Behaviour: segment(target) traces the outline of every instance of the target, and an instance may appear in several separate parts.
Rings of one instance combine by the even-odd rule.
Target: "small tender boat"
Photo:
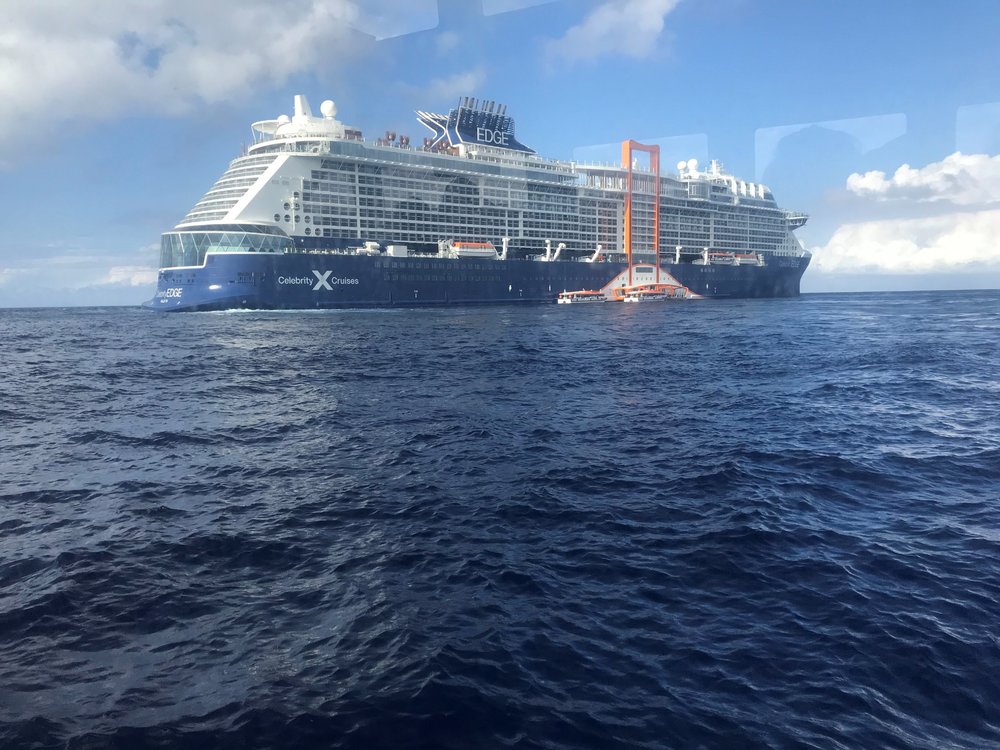
[[[578,291],[566,291],[559,293],[557,300],[557,304],[580,304],[601,303],[609,301],[603,292],[591,290],[580,290]]]
[[[626,291],[622,297],[622,302],[635,302],[664,301],[672,298],[669,291],[665,289],[647,288],[639,288]]]
[[[629,302],[663,301],[677,299],[688,299],[692,297],[691,293],[686,287],[667,283],[652,283],[611,288],[610,293],[614,301]]]

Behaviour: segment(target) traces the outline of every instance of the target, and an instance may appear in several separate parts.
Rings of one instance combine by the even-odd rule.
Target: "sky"
[[[108,0],[0,0],[0,100],[6,103],[0,126],[0,198],[8,210],[0,240],[0,306],[136,304],[153,295],[160,234],[177,224],[251,139],[250,122],[291,113],[293,94],[336,101],[339,119],[375,138],[388,129],[418,139],[427,134],[415,120],[414,109],[446,112],[463,95],[500,101],[517,121],[518,139],[548,158],[611,162],[627,137],[663,146],[665,170],[683,158],[718,159],[731,174],[768,185],[782,207],[808,212],[811,220],[795,233],[815,256],[801,283],[803,292],[1000,288],[1000,1],[966,0],[951,3],[904,0],[444,0]]]

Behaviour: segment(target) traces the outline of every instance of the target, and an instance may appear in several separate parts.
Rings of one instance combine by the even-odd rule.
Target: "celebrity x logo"
[[[332,286],[327,281],[332,272],[330,271],[320,272],[313,269],[313,273],[318,280],[312,290],[316,291],[321,289],[332,290]]]

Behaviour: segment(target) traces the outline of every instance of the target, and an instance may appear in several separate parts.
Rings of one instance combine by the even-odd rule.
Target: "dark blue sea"
[[[0,748],[596,748],[1000,748],[1000,291],[806,296],[792,300],[294,313],[241,312],[164,315],[129,309],[0,310]]]

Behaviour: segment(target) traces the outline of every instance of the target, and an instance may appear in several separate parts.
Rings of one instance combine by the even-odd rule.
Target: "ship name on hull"
[[[361,284],[359,278],[339,277],[332,276],[332,271],[322,271],[312,270],[314,278],[293,276],[279,276],[277,280],[279,285],[288,285],[297,286],[312,285],[312,291],[328,290],[332,291],[335,286],[348,286]]]

